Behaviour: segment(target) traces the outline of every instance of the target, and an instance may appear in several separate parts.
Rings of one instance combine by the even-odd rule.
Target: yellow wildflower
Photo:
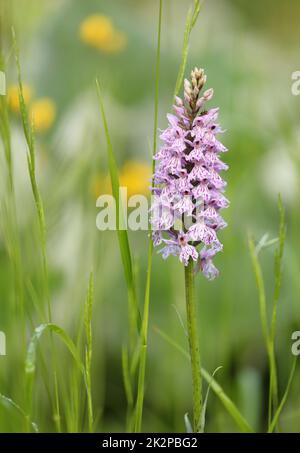
[[[151,184],[151,167],[147,164],[136,161],[127,161],[121,170],[120,177],[120,186],[127,187],[127,191],[128,197],[136,194],[149,195],[149,187]]]
[[[17,85],[13,85],[8,88],[7,92],[8,100],[8,104],[10,108],[13,112],[18,113],[20,112],[19,93],[19,86]],[[23,84],[23,93],[24,101],[26,105],[29,103],[32,95],[32,91],[31,87],[25,84]]]
[[[150,194],[149,187],[151,184],[151,167],[147,164],[136,161],[128,161],[123,166],[120,173],[119,182],[121,187],[127,187],[127,196],[128,198],[133,195],[140,194],[146,196]],[[102,194],[112,194],[110,175],[97,174],[91,183],[90,190],[92,195],[97,198]]]
[[[43,132],[49,129],[52,125],[54,121],[56,114],[56,107],[54,102],[49,98],[42,98],[33,102],[30,107],[30,116],[32,119],[34,125],[34,129],[39,132]]]
[[[110,18],[103,15],[95,14],[87,17],[80,25],[80,29],[79,31],[80,37],[83,42],[104,52],[111,53],[117,52],[123,50],[125,47],[127,42],[125,34],[115,29],[112,22]]]

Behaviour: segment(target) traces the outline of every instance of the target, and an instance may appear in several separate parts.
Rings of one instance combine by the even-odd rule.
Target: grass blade
[[[17,208],[13,174],[13,163],[11,143],[11,135],[7,100],[7,96],[0,96],[0,133],[3,145],[4,153],[7,166],[8,178],[8,194],[7,207],[3,201],[3,207],[1,206],[1,217],[4,224],[6,220],[6,231],[6,244],[8,253],[12,266],[15,293],[16,307],[22,322],[22,330],[23,344],[25,344],[26,338],[25,304],[24,297],[23,269],[22,264],[22,255],[20,239],[18,228]],[[5,65],[3,56],[0,49],[0,70],[5,72]],[[2,208],[4,210],[6,215],[2,212]],[[23,352],[25,353],[25,347]]]
[[[92,312],[94,297],[94,289],[93,272],[91,272],[90,275],[89,283],[85,306],[85,313],[84,320],[86,336],[85,366],[85,375],[87,391],[88,411],[88,418],[89,432],[93,432],[94,418],[93,414],[92,393],[91,374],[92,352]]]
[[[48,323],[52,323],[52,314],[50,298],[49,283],[49,276],[47,255],[46,232],[46,226],[43,202],[40,193],[36,177],[35,154],[35,140],[33,126],[30,122],[28,113],[24,98],[22,79],[18,48],[14,29],[12,27],[12,32],[13,44],[18,75],[19,97],[20,110],[23,129],[27,145],[27,162],[33,196],[36,208],[39,229],[42,260],[42,274],[43,288],[47,309],[47,316],[46,316]],[[56,353],[52,343],[51,349],[52,351],[52,357],[54,380],[54,403],[53,401],[54,418],[56,421],[57,430],[61,432],[60,421],[60,409],[58,395]]]
[[[274,294],[273,301],[272,318],[271,325],[271,339],[273,345],[275,341],[276,330],[277,310],[279,299],[282,280],[282,263],[285,241],[286,226],[285,215],[285,211],[282,202],[280,194],[278,200],[278,205],[280,220],[278,238],[278,245],[275,252],[274,266],[275,284]]]
[[[26,423],[28,422],[28,416],[22,408],[10,398],[4,395],[0,394],[0,401],[4,407],[5,407],[9,406],[15,410],[25,419]],[[33,422],[31,422],[31,426],[34,432],[38,433],[39,431],[37,424]]]
[[[14,30],[12,28],[13,42],[15,55],[15,59],[18,73],[19,95],[19,99],[21,118],[25,137],[28,149],[27,152],[27,161],[29,174],[33,196],[36,208],[39,228],[40,235],[43,273],[43,281],[48,313],[48,322],[52,321],[51,307],[49,294],[48,281],[48,267],[46,249],[46,227],[43,203],[40,193],[36,178],[35,159],[35,143],[33,129],[32,125],[30,123],[26,105],[24,100],[22,78],[19,57],[19,53]]]
[[[270,385],[269,401],[270,411],[277,411],[278,401],[278,389],[277,372],[275,356],[275,340],[276,332],[277,310],[280,294],[282,278],[282,262],[285,240],[285,213],[280,194],[278,195],[278,205],[280,220],[278,238],[278,244],[275,252],[274,265],[275,287],[274,291],[270,335],[270,347],[272,363]]]
[[[256,280],[256,283],[259,295],[260,317],[268,355],[270,372],[269,398],[268,407],[268,424],[269,430],[272,419],[273,412],[277,410],[278,402],[278,384],[275,351],[276,319],[277,321],[277,309],[280,293],[282,277],[282,261],[284,249],[285,237],[285,232],[286,228],[285,223],[285,214],[280,195],[278,196],[278,204],[280,219],[278,240],[272,242],[277,244],[275,255],[274,264],[275,286],[273,300],[271,324],[270,329],[267,317],[267,310],[264,284],[261,267],[259,262],[258,255],[261,248],[261,240],[258,247],[254,247],[254,241],[249,237],[249,248]]]
[[[131,254],[127,230],[123,229],[120,229],[120,225],[123,221],[122,217],[120,217],[120,213],[123,213],[122,205],[122,201],[119,194],[119,182],[118,171],[110,135],[102,97],[102,94],[99,82],[97,78],[96,84],[100,107],[107,145],[107,152],[112,189],[113,195],[116,202],[116,225],[122,262],[128,291],[129,312],[131,347],[133,347],[135,335],[138,330],[138,327],[140,318],[136,294]]]
[[[263,334],[267,349],[269,348],[269,329],[267,315],[267,310],[265,289],[263,277],[261,268],[253,239],[249,235],[248,240],[248,244],[254,272],[256,281],[256,285],[258,290],[259,300],[260,316]]]
[[[130,431],[131,419],[131,415],[133,404],[134,399],[133,398],[133,392],[131,379],[129,366],[129,362],[128,351],[126,346],[122,346],[122,367],[123,379],[126,397],[127,403],[127,426],[128,432]]]
[[[260,263],[258,257],[253,239],[250,236],[248,239],[248,244],[254,272],[255,276],[256,284],[258,292],[259,300],[260,317],[265,344],[268,356],[270,373],[269,399],[268,408],[268,425],[269,427],[272,417],[272,409],[273,403],[277,403],[277,396],[274,389],[277,389],[277,378],[275,356],[274,349],[272,346],[269,328],[266,299],[265,289],[262,271]]]
[[[184,416],[184,420],[186,429],[186,432],[191,434],[192,432],[193,434],[193,429],[191,423],[189,419],[188,413],[187,412]]]
[[[268,433],[272,433],[276,427],[277,424],[281,413],[287,399],[293,379],[296,367],[296,357],[293,362],[286,389],[282,399],[279,405],[272,421],[269,427],[268,432]]]
[[[3,144],[4,152],[8,170],[8,175],[10,187],[12,191],[14,190],[13,175],[13,167],[11,145],[11,137],[9,120],[7,102],[6,96],[0,95],[0,115],[1,119],[0,126],[0,132]],[[0,70],[5,72],[5,65],[3,56],[0,51]]]
[[[203,404],[201,416],[201,428],[200,432],[203,433],[204,433],[205,425],[205,421],[207,405],[210,391],[211,387],[211,382],[210,382],[207,389],[205,398],[203,402]],[[216,368],[212,375],[212,377],[213,379],[215,375],[221,368],[222,370],[222,366],[220,366]]]
[[[37,349],[39,341],[43,334],[47,331],[54,334],[58,335],[61,340],[65,345],[69,351],[79,369],[82,373],[85,379],[85,369],[83,364],[78,353],[75,345],[72,340],[64,330],[58,326],[54,324],[50,323],[45,323],[47,324],[42,324],[36,328],[29,344],[26,357],[25,366],[26,395],[27,399],[27,405],[26,403],[29,423],[31,419],[33,387],[35,375],[36,367],[36,363]]]

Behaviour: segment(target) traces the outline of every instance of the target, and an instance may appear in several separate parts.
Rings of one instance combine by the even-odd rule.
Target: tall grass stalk
[[[145,374],[147,351],[148,333],[150,298],[151,277],[152,269],[153,244],[151,236],[151,225],[149,225],[149,230],[150,236],[148,248],[148,253],[147,274],[145,292],[143,317],[141,331],[141,344],[139,370],[136,407],[135,422],[134,432],[140,432],[142,427],[142,418],[145,387]],[[160,63],[161,36],[162,12],[163,0],[159,0],[158,26],[157,31],[156,67],[155,86],[154,111],[153,140],[152,156],[156,153],[157,141],[158,113],[159,95]],[[155,160],[152,158],[152,174],[154,174],[155,166]]]
[[[272,433],[276,427],[278,423],[279,419],[279,417],[282,411],[288,397],[296,368],[297,358],[295,357],[293,362],[288,381],[285,392],[280,403],[270,424],[268,429],[268,433]]]
[[[19,58],[19,53],[14,29],[12,29],[13,42],[15,55],[15,59],[18,73],[19,96],[19,100],[23,129],[28,149],[27,156],[27,162],[28,168],[32,191],[37,213],[40,241],[40,245],[42,258],[43,280],[43,290],[46,302],[48,322],[52,324],[52,317],[50,297],[49,286],[49,280],[48,265],[46,247],[46,227],[43,203],[40,193],[36,178],[35,142],[33,127],[30,121],[23,95],[23,88],[20,63]],[[54,384],[54,420],[58,431],[61,432],[61,422],[57,375],[57,365],[56,354],[51,332],[51,348]]]
[[[119,195],[119,181],[118,170],[110,135],[102,97],[102,93],[99,80],[96,78],[96,84],[98,96],[104,129],[107,147],[107,152],[110,175],[113,195],[116,202],[116,225],[121,256],[126,283],[127,287],[128,303],[129,333],[129,339],[130,349],[133,350],[135,346],[140,320],[140,316],[138,306],[132,261],[127,230],[120,228],[120,224],[124,221],[123,216],[122,201]]]
[[[34,131],[33,130],[34,126],[31,122],[28,114],[26,105],[24,100],[22,79],[18,48],[17,47],[15,34],[13,30],[13,36],[15,52],[15,57],[18,73],[19,95],[19,100],[23,129],[28,149],[27,156],[27,163],[31,186],[37,214],[39,230],[42,259],[43,279],[43,285],[47,307],[48,317],[48,321],[52,323],[52,317],[49,290],[49,285],[48,266],[46,248],[46,227],[44,209],[42,200],[37,182],[36,175],[35,143]]]
[[[137,349],[137,344],[139,340],[139,332],[141,320],[136,292],[136,288],[135,275],[133,269],[132,257],[129,242],[128,234],[126,229],[120,228],[120,224],[124,223],[123,214],[122,200],[119,195],[119,181],[118,170],[110,135],[102,97],[102,93],[99,81],[96,78],[96,84],[98,96],[104,129],[107,147],[107,152],[112,191],[116,204],[116,224],[119,246],[125,278],[127,288],[128,310],[129,338],[128,355],[133,355]],[[130,400],[130,396],[128,389],[132,389],[134,385],[133,380],[134,376],[125,369],[126,363],[123,349],[122,363],[123,371],[123,378],[127,400],[127,430],[131,430],[133,416],[132,412],[133,406]]]
[[[89,432],[93,432],[94,418],[93,412],[92,395],[91,371],[92,359],[92,312],[94,296],[94,289],[93,272],[91,272],[89,281],[89,285],[86,299],[85,308],[85,314],[84,318],[86,338],[85,363],[85,375],[87,391],[88,415],[88,422]]]
[[[277,387],[276,372],[276,365],[274,353],[274,346],[271,340],[268,321],[268,317],[266,299],[265,287],[262,272],[261,266],[255,249],[255,245],[253,239],[249,238],[248,242],[249,244],[249,248],[252,260],[253,269],[254,271],[259,298],[260,319],[261,319],[262,330],[266,348],[268,357],[270,374],[269,396],[268,405],[268,425],[269,427],[271,422],[272,416],[272,409],[273,403],[276,403],[277,399],[276,391]]]
[[[275,281],[275,286],[273,300],[271,321],[269,323],[265,288],[262,269],[260,264],[258,255],[259,251],[255,246],[253,239],[249,237],[248,241],[250,253],[258,291],[260,314],[262,329],[268,356],[270,374],[269,383],[268,410],[268,429],[270,430],[274,412],[276,413],[278,406],[278,384],[276,360],[275,347],[276,326],[277,314],[277,309],[280,293],[282,277],[282,262],[285,239],[285,211],[282,204],[281,198],[279,195],[278,203],[280,219],[277,246],[275,253],[274,269]]]
[[[37,350],[40,340],[44,334],[44,333],[49,332],[58,336],[58,337],[66,347],[70,353],[75,363],[82,375],[85,383],[85,387],[87,391],[85,367],[78,352],[78,349],[68,334],[60,327],[52,323],[46,323],[40,325],[35,329],[28,346],[25,364],[25,372],[26,394],[27,403],[26,405],[28,417],[28,423],[31,424],[32,403],[33,395],[33,389],[35,380],[37,356]]]
[[[14,192],[13,169],[13,165],[11,145],[11,139],[9,119],[8,111],[7,102],[6,96],[0,96],[0,110],[1,118],[0,129],[4,150],[8,173],[8,179],[11,192]],[[4,58],[0,52],[0,70],[5,73],[5,67]]]
[[[14,175],[13,159],[11,143],[11,134],[7,100],[7,96],[0,96],[0,133],[3,146],[5,159],[7,170],[7,188],[5,192],[5,196],[1,202],[1,209],[0,216],[5,240],[5,244],[10,262],[12,272],[13,292],[14,298],[13,317],[20,320],[19,329],[21,339],[18,359],[20,359],[22,370],[26,351],[26,312],[24,290],[24,274],[22,262],[22,257],[21,242],[18,227],[17,205],[15,192]],[[0,70],[5,73],[6,66],[1,50],[0,53]],[[24,383],[22,377],[18,384],[21,394],[24,395]],[[23,417],[24,428],[27,429],[27,418]],[[18,376],[22,376],[21,372]]]
[[[133,419],[134,395],[133,397],[133,378],[135,374],[135,369],[132,374],[130,370],[129,359],[128,348],[123,344],[122,353],[122,365],[123,379],[126,397],[127,405],[126,428],[127,432],[131,432],[133,425],[134,420]]]
[[[285,213],[280,194],[278,200],[279,215],[280,219],[278,237],[278,244],[275,251],[274,262],[274,270],[275,284],[273,300],[272,314],[270,332],[270,339],[272,355],[272,372],[269,396],[269,412],[276,411],[278,404],[278,384],[275,354],[275,339],[276,333],[277,311],[282,281],[282,261],[284,249],[286,225]]]
[[[96,84],[106,141],[109,170],[113,195],[116,202],[116,224],[119,246],[126,283],[127,288],[128,308],[129,336],[129,344],[127,354],[135,358],[138,348],[141,319],[136,292],[136,288],[135,275],[133,269],[132,257],[129,242],[128,234],[126,229],[120,228],[120,224],[124,223],[123,214],[122,200],[119,195],[119,181],[118,170],[110,135],[102,97],[101,87],[99,82],[96,78]],[[127,402],[127,430],[131,431],[133,423],[133,405],[131,401],[130,393],[128,393],[128,389],[133,389],[134,385],[134,374],[129,373],[125,367],[126,363],[123,346],[122,358],[123,378]]]
[[[25,286],[24,279],[24,274],[22,266],[21,247],[20,237],[18,233],[17,208],[15,194],[14,181],[13,176],[9,183],[7,202],[3,208],[2,215],[2,221],[6,223],[5,228],[5,235],[8,252],[12,265],[13,277],[16,301],[15,310],[15,316],[20,319],[21,331],[21,336],[20,349],[22,364],[22,371],[25,358],[26,350],[26,326],[27,324],[25,316],[26,312],[24,293]],[[39,314],[40,309],[40,305],[38,301],[38,297],[35,293],[30,281],[27,288],[32,298],[35,308]],[[51,401],[49,389],[47,382],[47,372],[45,362],[43,356],[41,356],[43,377],[44,382],[49,399]],[[28,416],[23,416],[25,431],[31,424],[31,428],[36,432],[36,426],[33,422],[28,424]],[[24,386],[23,375],[24,374],[20,373],[21,379],[20,384],[23,394],[26,394]],[[27,314],[30,326],[33,327],[33,323],[29,312]],[[4,111],[3,109],[7,109],[7,105],[2,104],[2,108],[0,114],[1,119]],[[9,139],[8,144],[11,151],[11,144],[9,126],[8,122]],[[13,165],[11,175],[13,175]],[[11,159],[11,166],[13,162]]]
[[[24,287],[23,280],[22,256],[20,238],[18,232],[17,210],[13,172],[13,161],[11,143],[11,137],[7,101],[6,96],[0,96],[0,133],[3,145],[8,176],[7,203],[2,207],[6,215],[2,215],[2,218],[7,220],[6,233],[8,251],[12,265],[14,281],[14,285],[16,304],[16,308],[21,319],[22,336],[23,340],[24,350],[25,353],[26,333]],[[5,65],[3,56],[0,51],[0,70],[5,71]]]
[[[201,4],[200,0],[194,0],[194,4],[189,8],[186,20],[183,43],[181,62],[175,86],[174,97],[178,95],[179,91],[180,91],[184,76],[188,55],[190,36],[193,29],[197,21],[201,8]]]

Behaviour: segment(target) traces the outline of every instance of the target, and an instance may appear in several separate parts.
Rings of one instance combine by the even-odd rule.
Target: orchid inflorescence
[[[216,232],[227,225],[219,212],[222,208],[226,208],[229,203],[223,194],[226,184],[219,174],[221,170],[227,170],[229,166],[220,159],[220,154],[228,150],[216,137],[219,133],[223,132],[217,122],[219,108],[213,108],[205,111],[204,104],[213,98],[213,89],[209,89],[200,95],[202,89],[206,81],[206,76],[203,69],[195,68],[191,73],[191,81],[184,79],[184,100],[176,96],[174,108],[175,114],[167,114],[169,126],[161,133],[160,137],[164,143],[154,157],[157,162],[153,180],[152,190],[154,197],[151,209],[152,238],[155,246],[164,245],[160,250],[164,259],[171,255],[179,256],[180,261],[186,266],[190,260],[196,261],[195,271],[201,271],[208,279],[212,279],[218,275],[218,271],[211,260],[223,247],[217,236]]]

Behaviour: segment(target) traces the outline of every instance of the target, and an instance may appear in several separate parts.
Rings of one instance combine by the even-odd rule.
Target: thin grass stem
[[[29,117],[23,94],[23,88],[19,55],[14,29],[12,29],[12,33],[16,64],[18,73],[19,99],[22,123],[25,137],[28,149],[27,156],[27,161],[29,174],[33,196],[36,208],[40,237],[40,245],[42,258],[43,280],[43,288],[47,309],[47,319],[49,323],[52,323],[52,316],[49,286],[49,277],[46,244],[46,225],[43,204],[36,178],[35,153],[35,138],[32,124],[30,124]],[[57,360],[53,340],[52,332],[50,332],[51,348],[54,383],[54,419],[58,433],[61,432],[61,420],[59,398],[57,375]]]
[[[141,340],[142,344],[140,352],[140,358],[137,395],[135,422],[135,432],[140,432],[142,427],[142,418],[144,397],[145,377],[148,336],[149,313],[150,299],[151,279],[152,267],[153,245],[151,234],[151,223],[149,227],[150,236],[148,248],[148,254],[147,273],[144,303],[143,320],[141,330]],[[160,64],[161,34],[163,0],[159,0],[159,9],[158,20],[157,39],[156,62],[155,89],[154,112],[153,137],[153,157],[156,151],[157,143],[158,112],[159,94]],[[152,174],[154,174],[155,166],[155,161],[153,158],[152,163]]]
[[[85,365],[85,375],[87,391],[88,413],[88,422],[89,432],[93,433],[94,421],[92,395],[91,369],[92,361],[92,311],[94,296],[94,289],[93,274],[91,271],[89,282],[88,292],[87,294],[85,308],[85,322],[86,342]]]

